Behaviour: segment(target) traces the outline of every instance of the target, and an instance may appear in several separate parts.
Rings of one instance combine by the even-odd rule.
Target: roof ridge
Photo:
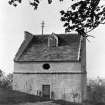
[[[33,34],[33,36],[49,36],[53,34],[42,34],[44,35],[40,34]],[[73,34],[75,33],[71,34],[64,34],[66,33],[62,34],[56,34],[56,33],[54,34],[58,36],[63,35],[79,35],[77,34]]]
[[[50,48],[48,51],[45,47],[45,45],[46,47],[48,43],[46,42],[49,40],[47,40],[50,35],[53,35],[51,34],[37,35],[37,34],[35,35],[30,33],[26,31],[25,32],[24,31],[25,35],[25,36],[24,40],[21,45],[16,55],[15,56],[14,61],[29,61],[34,60],[34,61],[38,60],[42,61],[40,60],[52,60],[56,61],[57,60],[61,60],[62,58],[63,62],[65,60],[77,60],[77,54],[79,54],[78,51],[79,49],[80,37],[79,35],[74,33],[70,34],[55,34],[59,39],[59,44],[60,42],[59,46]],[[25,53],[26,48],[27,49],[29,45],[30,44],[29,50],[30,49],[29,53],[28,54],[28,49]],[[33,48],[34,43],[35,44],[38,45],[38,44],[40,45],[39,48],[34,46]],[[62,46],[61,50],[59,52],[59,47]],[[63,46],[68,45],[69,47],[67,48]],[[46,50],[47,51],[43,52],[43,47],[45,51]],[[71,49],[70,47],[71,45]]]

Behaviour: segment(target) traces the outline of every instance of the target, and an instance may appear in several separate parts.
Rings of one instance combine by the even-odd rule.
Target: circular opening
[[[45,69],[49,69],[50,67],[50,65],[48,64],[43,64],[43,68]]]

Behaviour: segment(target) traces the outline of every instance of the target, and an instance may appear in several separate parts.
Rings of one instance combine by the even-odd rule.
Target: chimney
[[[48,47],[57,47],[58,45],[58,37],[54,34],[56,33],[51,33],[53,34],[49,35],[48,40]]]
[[[32,36],[32,34],[26,31],[24,31],[24,40],[30,39]]]

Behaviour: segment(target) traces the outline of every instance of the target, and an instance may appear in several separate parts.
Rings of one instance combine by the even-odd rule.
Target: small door
[[[43,97],[50,98],[50,85],[42,85],[42,93]]]

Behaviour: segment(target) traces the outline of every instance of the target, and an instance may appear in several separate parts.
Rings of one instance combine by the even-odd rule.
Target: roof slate
[[[48,44],[48,37],[51,35],[33,35],[28,32],[25,32],[26,36],[25,40],[24,40],[19,49],[15,57],[14,61],[21,61],[19,62],[26,61],[77,61],[78,59],[78,54],[80,42],[80,36],[76,34],[56,34],[56,35],[58,38],[58,46],[54,47],[49,47]]]

